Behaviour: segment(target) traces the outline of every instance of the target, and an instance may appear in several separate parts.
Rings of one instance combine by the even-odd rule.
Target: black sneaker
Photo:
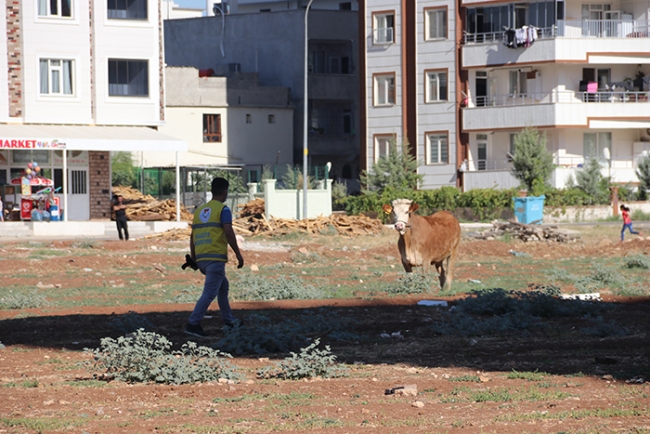
[[[244,323],[243,321],[239,319],[234,319],[236,320],[225,322],[224,323],[225,327],[232,329],[235,328],[239,327],[243,327]]]
[[[183,333],[197,337],[203,338],[208,336],[204,331],[200,325],[192,325],[188,323]]]

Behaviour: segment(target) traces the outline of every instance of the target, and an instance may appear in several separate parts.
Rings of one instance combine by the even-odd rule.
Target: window
[[[447,164],[449,160],[448,139],[447,134],[436,133],[427,135],[427,164]]]
[[[147,61],[137,60],[113,60],[109,59],[108,65],[109,69],[109,96],[148,96],[148,66]]]
[[[71,0],[38,0],[38,15],[42,17],[71,17]]]
[[[70,173],[69,186],[69,190],[70,194],[87,194],[87,170],[71,170]]]
[[[392,13],[379,13],[373,15],[373,43],[378,44],[389,44],[394,42],[394,14]]]
[[[375,86],[374,99],[374,106],[391,105],[395,105],[396,100],[395,95],[395,74],[383,74],[381,75],[376,75],[374,81]]]
[[[391,135],[385,135],[383,136],[375,136],[374,153],[376,163],[380,158],[388,156],[390,152],[391,142],[395,137]]]
[[[351,110],[344,110],[343,113],[343,133],[346,134],[352,134],[352,117]]]
[[[40,94],[45,95],[73,95],[73,60],[49,59],[40,59],[39,65],[40,67]]]
[[[212,142],[221,142],[221,122],[219,114],[203,114],[203,143]]]
[[[434,71],[436,72],[426,72],[427,81],[426,79],[426,102],[448,101],[448,95],[447,72]]]
[[[147,0],[108,0],[108,19],[141,20],[147,20]]]
[[[251,114],[246,114],[245,119],[246,119],[246,123],[248,124],[252,124],[252,118]]]
[[[509,151],[507,156],[508,161],[511,162],[512,158],[515,154],[515,139],[517,135],[517,133],[510,133],[509,136]]]
[[[606,161],[607,154],[611,155],[612,133],[610,132],[599,132],[597,133],[584,133],[583,140],[583,156],[585,159],[592,158],[596,158],[604,162]]]
[[[447,9],[434,9],[425,11],[426,29],[426,40],[441,39],[447,39]]]
[[[477,169],[481,171],[487,169],[487,145],[488,138],[487,134],[477,134]]]
[[[339,10],[352,10],[352,3],[350,2],[342,2],[344,3],[339,3]]]
[[[272,115],[268,115],[268,123],[270,124],[274,124],[275,122],[275,115],[271,114]]]
[[[510,70],[509,73],[509,97],[525,96],[527,89],[527,72],[523,72],[518,70]]]

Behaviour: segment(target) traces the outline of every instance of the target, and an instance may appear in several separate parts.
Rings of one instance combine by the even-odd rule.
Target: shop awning
[[[0,149],[56,149],[100,151],[187,151],[188,147],[186,142],[166,135],[148,127],[108,126],[77,126],[55,125],[6,125],[0,125]]]

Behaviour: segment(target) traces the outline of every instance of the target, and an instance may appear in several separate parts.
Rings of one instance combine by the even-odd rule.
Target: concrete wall
[[[544,207],[543,214],[543,223],[547,224],[564,222],[566,223],[594,221],[602,219],[606,219],[614,215],[612,206],[588,206],[583,207],[574,207],[556,208]],[[633,211],[639,210],[650,214],[650,202],[634,202],[625,204]]]
[[[318,190],[308,190],[307,195],[307,215],[303,218],[303,204],[304,194],[303,190],[279,190],[275,188],[276,179],[264,180],[265,215],[267,219],[276,218],[300,220],[304,218],[315,218],[319,216],[329,217],[332,213],[331,190],[332,180],[327,180],[321,183],[323,188]]]

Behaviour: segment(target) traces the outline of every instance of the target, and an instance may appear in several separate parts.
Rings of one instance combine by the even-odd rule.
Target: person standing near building
[[[200,324],[213,300],[217,299],[223,322],[228,327],[242,326],[242,322],[234,318],[228,301],[229,283],[225,273],[225,266],[228,259],[228,245],[234,250],[238,263],[237,268],[243,268],[244,260],[240,252],[232,225],[232,212],[224,203],[228,195],[229,182],[225,179],[217,177],[213,179],[211,186],[212,200],[195,211],[192,226],[192,231],[190,239],[190,256],[198,265],[200,271],[206,276],[202,294],[197,302],[185,328],[185,333],[194,336],[203,337],[207,336]]]
[[[4,221],[4,213],[2,197],[0,195],[0,221]]]
[[[627,228],[631,234],[642,235],[638,232],[634,231],[632,227],[632,223],[630,215],[630,209],[621,203],[620,208],[622,214],[623,222],[623,226],[621,230],[621,242],[625,241],[624,240],[624,233]]]
[[[117,194],[113,208],[115,215],[116,223],[119,239],[122,240],[124,239],[128,241],[129,239],[126,211],[127,206],[123,202],[123,197]]]

